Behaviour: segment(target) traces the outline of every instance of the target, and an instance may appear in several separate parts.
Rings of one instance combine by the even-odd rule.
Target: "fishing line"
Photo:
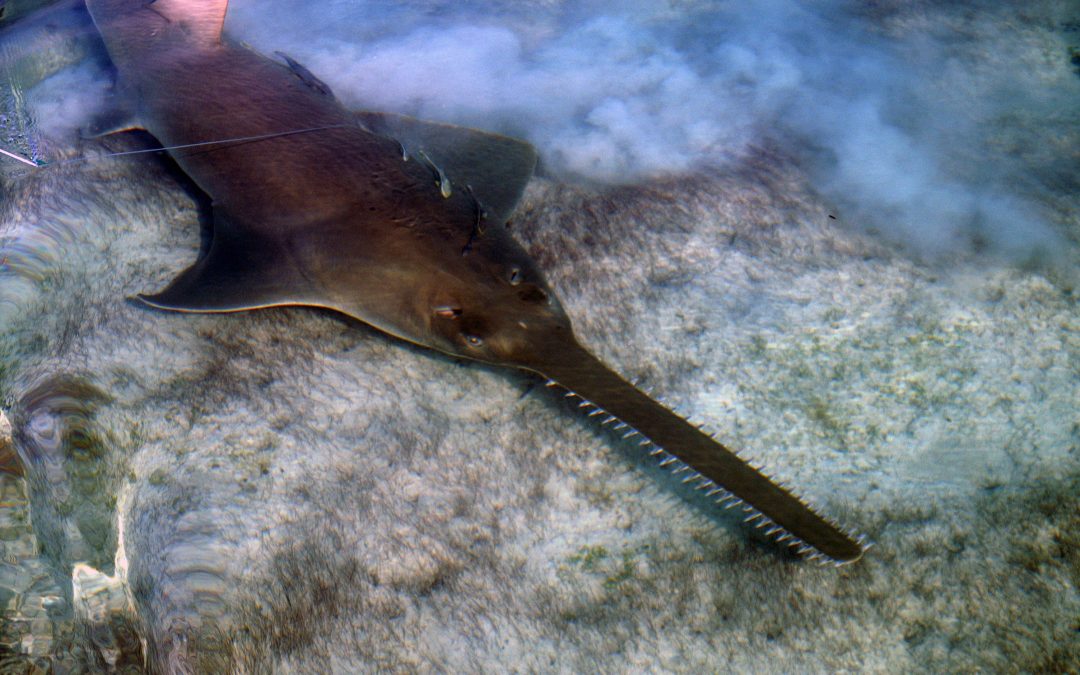
[[[10,152],[0,148],[0,154],[11,158],[23,163],[31,166],[37,168],[45,165],[42,164],[40,165],[32,160],[25,158],[20,155]]]
[[[332,125],[306,128],[280,132],[191,143],[153,148],[107,153],[103,155],[78,157],[58,160],[49,162],[32,160],[0,148],[0,154],[37,168],[44,168],[55,165],[99,160],[116,157],[159,152],[233,143],[249,142],[331,129],[359,127],[355,124],[338,124]]]

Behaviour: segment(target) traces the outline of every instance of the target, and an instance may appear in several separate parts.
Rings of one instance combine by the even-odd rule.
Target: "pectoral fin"
[[[96,139],[114,134],[143,128],[127,110],[113,109],[95,117],[80,130],[80,135],[85,139]]]
[[[113,134],[144,128],[138,120],[134,99],[122,87],[116,87],[108,96],[104,110],[96,115],[84,126],[80,130],[80,135],[84,138],[90,139],[99,138]]]
[[[498,134],[447,124],[426,121],[399,114],[361,111],[355,115],[369,131],[398,140],[409,155],[428,159],[449,178],[455,189],[468,188],[484,209],[489,219],[495,222],[505,222],[512,214],[536,166],[537,156],[535,148],[527,142]]]
[[[213,241],[207,254],[182,273],[163,291],[154,295],[137,295],[138,299],[153,307],[184,312],[231,312],[273,306],[301,304],[319,304],[311,282],[305,278],[283,242],[261,238],[229,219],[220,209],[216,209]]]

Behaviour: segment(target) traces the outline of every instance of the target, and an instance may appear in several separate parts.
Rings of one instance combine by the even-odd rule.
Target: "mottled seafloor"
[[[1080,659],[1080,318],[1076,301],[1078,127],[1073,109],[1054,127],[1019,115],[999,121],[1001,138],[1025,138],[1021,159],[1042,172],[1026,189],[1062,242],[1053,256],[1020,262],[967,248],[930,260],[859,227],[808,178],[801,149],[768,138],[723,163],[616,187],[584,187],[540,175],[531,183],[513,226],[558,292],[584,343],[620,371],[763,463],[827,513],[875,542],[861,562],[838,568],[802,563],[753,538],[627,445],[597,429],[574,405],[523,374],[461,362],[415,348],[332,313],[298,308],[209,317],[150,311],[127,298],[160,287],[193,259],[200,244],[199,205],[159,158],[149,155],[6,171],[0,208],[0,400],[13,443],[28,476],[0,475],[0,670],[218,672],[1076,672]],[[1078,88],[1059,24],[1003,24],[1001,38],[1035,53],[1031,76]],[[145,137],[51,145],[56,156],[75,157],[146,147]],[[935,18],[917,5],[893,16],[895,31]],[[997,53],[975,40],[965,47],[991,66]]]

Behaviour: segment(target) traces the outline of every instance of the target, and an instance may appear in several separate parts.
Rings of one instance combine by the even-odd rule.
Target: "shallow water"
[[[77,131],[105,109],[111,70],[86,16],[68,2],[3,19],[3,148],[46,164],[37,170],[0,157],[0,404],[25,478],[0,474],[0,670],[223,672],[477,671],[1067,672],[1079,659],[1080,316],[1076,306],[1080,16],[1053,2],[1017,11],[982,2],[935,8],[894,2],[856,10],[842,3],[631,3],[617,13],[598,3],[319,3],[233,1],[225,30],[268,55],[279,49],[304,65],[350,107],[398,112],[525,137],[539,149],[540,165],[513,220],[513,230],[557,291],[583,342],[615,368],[761,462],[822,510],[875,542],[862,561],[840,568],[809,566],[756,539],[649,460],[523,374],[460,362],[408,345],[329,312],[294,307],[211,317],[152,311],[125,298],[160,289],[199,254],[206,209],[189,185],[156,154],[108,155],[153,147],[143,134],[79,141]]]

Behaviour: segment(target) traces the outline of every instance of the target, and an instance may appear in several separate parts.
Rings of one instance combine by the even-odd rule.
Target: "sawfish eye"
[[[434,310],[435,315],[439,317],[453,320],[461,316],[462,312],[461,308],[446,306],[435,307]]]
[[[509,280],[510,285],[517,285],[521,283],[521,271],[519,267],[515,267],[511,269]]]
[[[462,335],[470,347],[480,347],[483,343],[483,339],[478,336],[469,334]]]

